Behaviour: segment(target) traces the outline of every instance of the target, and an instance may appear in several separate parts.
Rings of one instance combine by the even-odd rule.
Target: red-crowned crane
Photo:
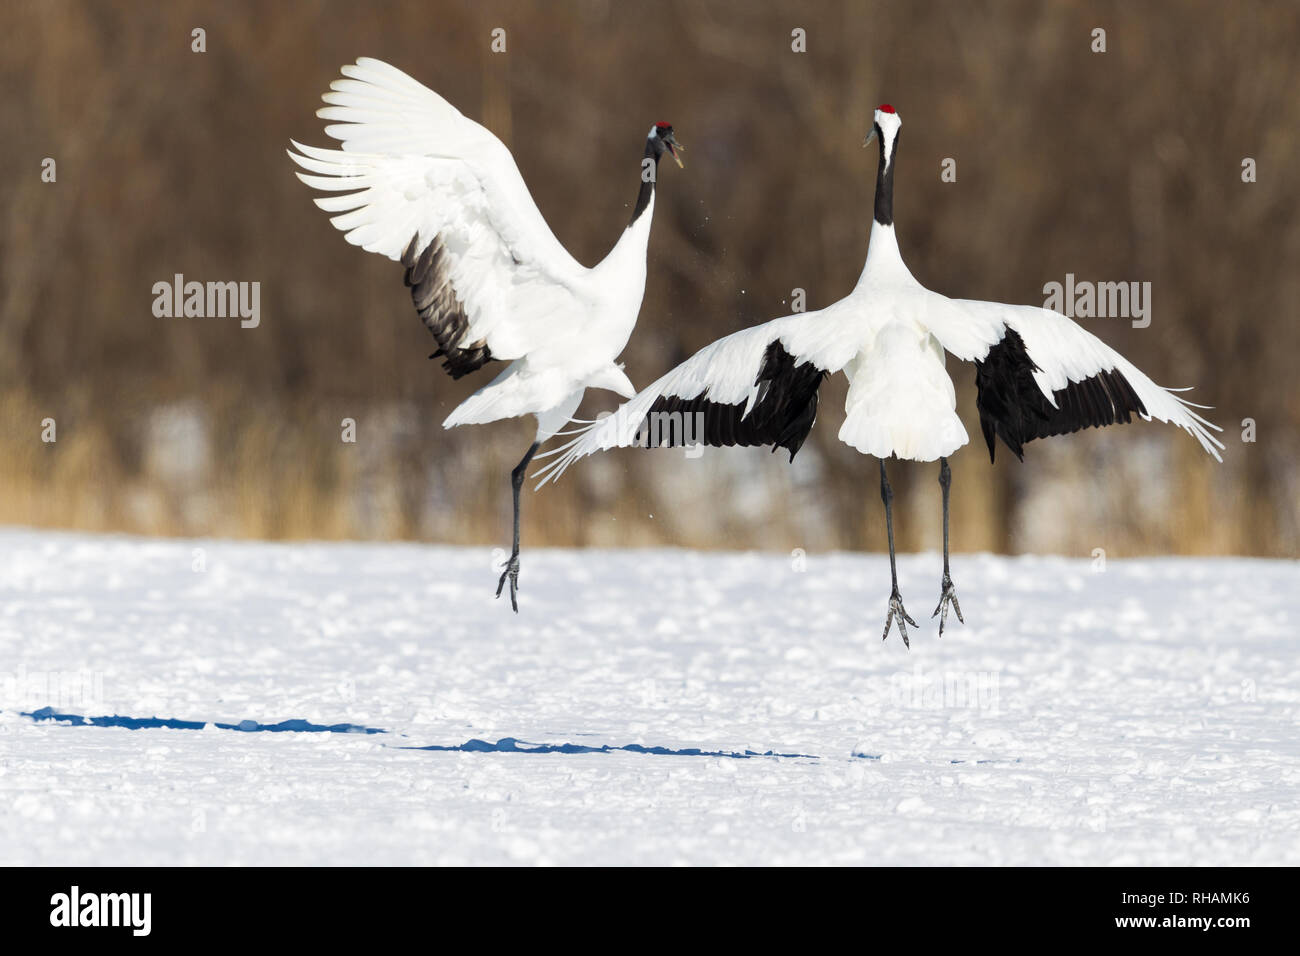
[[[605,388],[627,398],[636,392],[616,360],[631,334],[642,302],[658,165],[665,151],[682,165],[672,125],[661,122],[651,126],[638,167],[639,190],[630,223],[606,257],[592,269],[580,265],[554,237],[533,200],[507,147],[488,130],[464,116],[443,98],[388,63],[361,57],[333,82],[317,115],[329,122],[324,132],[341,143],[340,151],[293,144],[299,179],[313,188],[335,194],[315,200],[350,243],[402,262],[416,310],[433,336],[446,371],[455,379],[495,362],[508,363],[495,378],[460,404],[443,422],[444,428],[530,415],[537,417],[536,438],[512,473],[514,547],[496,588],[498,599],[508,579],[511,604],[516,613],[520,546],[520,491],[526,469],[539,446],[569,420],[587,388]]]
[[[1198,407],[1156,384],[1123,357],[1063,315],[1043,308],[954,299],[927,290],[914,279],[901,258],[894,230],[893,187],[900,118],[890,105],[881,105],[865,145],[877,138],[880,152],[868,256],[858,284],[848,296],[823,310],[788,316],[732,334],[709,345],[553,453],[559,456],[539,472],[543,485],[581,457],[612,447],[647,443],[667,446],[692,441],[714,446],[770,446],[788,449],[792,460],[814,423],[819,385],[826,375],[842,370],[850,382],[839,440],[880,460],[880,490],[886,517],[892,584],[883,638],[895,621],[906,646],[909,618],[900,596],[895,563],[891,489],[884,469],[886,457],[940,462],[944,550],[940,601],[935,611],[942,633],[950,604],[963,621],[948,567],[948,515],[951,472],[946,458],[969,440],[956,410],[955,389],[945,370],[945,351],[976,366],[977,411],[992,460],[997,437],[1023,461],[1023,445],[1031,440],[1131,420],[1132,415],[1173,423],[1190,433],[1216,461],[1223,446],[1209,431],[1220,429],[1192,410]],[[698,416],[696,429],[672,420],[673,415]]]

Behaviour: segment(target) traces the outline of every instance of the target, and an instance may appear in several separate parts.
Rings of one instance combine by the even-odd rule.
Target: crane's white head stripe
[[[896,112],[890,107],[883,106],[875,111],[874,120],[882,142],[882,152],[885,159],[886,167],[892,160],[894,142],[901,127],[901,120]]]

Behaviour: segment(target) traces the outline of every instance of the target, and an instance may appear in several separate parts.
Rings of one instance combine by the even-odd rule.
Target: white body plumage
[[[956,412],[955,389],[945,367],[945,355],[994,366],[997,361],[1033,380],[1036,394],[1013,393],[1007,401],[1020,402],[1033,430],[1024,440],[1138,416],[1168,422],[1188,431],[1216,461],[1223,446],[1211,432],[1219,429],[1194,411],[1198,407],[1153,382],[1126,359],[1065,316],[1043,308],[949,298],[925,289],[912,275],[901,258],[892,218],[892,165],[900,123],[895,112],[876,111],[882,158],[867,259],[858,283],[849,295],[821,311],[788,316],[719,339],[649,386],[610,417],[588,425],[579,436],[552,452],[558,456],[541,471],[542,483],[554,479],[576,460],[600,450],[633,444],[648,415],[660,407],[688,407],[704,415],[733,415],[724,444],[775,444],[783,421],[744,426],[806,366],[822,373],[845,372],[850,384],[839,439],[869,456],[930,461],[946,457],[968,442],[969,436]],[[1001,435],[1014,424],[990,418],[986,436]],[[779,346],[788,359],[777,369],[770,366],[773,346]],[[991,382],[988,406],[998,397]],[[1019,454],[1017,436],[1011,433],[1012,448]],[[810,398],[815,412],[815,386]]]
[[[447,250],[446,282],[466,320],[452,347],[482,342],[492,357],[510,363],[448,416],[443,425],[478,424],[530,414],[537,416],[541,441],[567,421],[588,387],[607,388],[629,398],[634,390],[615,361],[630,337],[642,300],[654,199],[623,233],[607,257],[592,269],[580,265],[554,237],[533,200],[508,149],[484,127],[467,118],[436,93],[385,62],[364,58],[342,69],[345,78],[333,82],[318,116],[331,122],[325,132],[342,143],[339,150],[294,144],[293,160],[304,170],[298,177],[311,187],[334,194],[315,200],[350,243],[399,261],[413,241],[417,252],[439,237]]]
[[[323,149],[295,143],[290,155],[304,184],[330,194],[315,200],[350,243],[403,263],[416,310],[435,339],[446,370],[457,378],[498,360],[508,363],[493,379],[457,406],[443,421],[444,428],[531,415],[538,421],[535,441],[512,472],[515,545],[496,592],[499,598],[507,578],[515,611],[519,556],[519,492],[525,470],[540,443],[562,428],[579,406],[586,388],[607,388],[628,399],[635,391],[616,360],[628,341],[641,305],[646,277],[646,254],[654,208],[655,176],[646,174],[666,151],[681,165],[671,125],[658,122],[648,133],[643,161],[636,167],[640,185],[632,220],[607,256],[592,269],[580,265],[554,237],[533,200],[508,149],[485,128],[468,119],[436,93],[385,62],[364,58],[342,68],[343,78],[333,82],[318,116],[330,122],[325,133],[341,143],[341,149]]]

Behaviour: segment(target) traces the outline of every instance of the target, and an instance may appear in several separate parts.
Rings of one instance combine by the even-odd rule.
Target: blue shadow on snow
[[[148,729],[167,729],[200,730],[209,724],[220,729],[242,732],[294,732],[356,734],[381,734],[384,730],[345,723],[332,725],[314,724],[302,719],[293,719],[274,724],[262,724],[248,719],[237,724],[216,722],[190,721],[171,718],[137,718],[122,716],[85,717],[80,715],[56,713],[50,706],[33,712],[21,714],[34,720],[54,720],[80,726],[117,727],[133,730]]]
[[[274,724],[264,724],[250,720],[233,723],[190,721],[172,718],[137,718],[117,715],[92,717],[55,712],[51,706],[21,715],[37,721],[52,720],[77,726],[116,727],[132,730],[159,729],[200,730],[210,725],[219,729],[240,732],[296,732],[350,734],[386,734],[385,730],[346,723],[331,725],[314,724],[302,719],[293,719]],[[690,756],[747,759],[759,757],[776,757],[818,759],[813,755],[779,753],[774,751],[756,752],[709,751],[696,748],[673,749],[665,747],[634,744],[619,746],[608,745],[596,746],[573,744],[530,744],[507,736],[493,743],[475,738],[458,745],[399,746],[394,749],[440,752],[544,754],[563,754],[567,755],[624,752],[663,756]]]
[[[548,744],[530,744],[511,737],[505,737],[493,743],[478,739],[472,739],[461,745],[436,745],[400,747],[404,749],[441,752],[550,754],[587,754],[623,752],[665,756],[694,756],[745,759],[760,757],[773,757],[818,759],[811,755],[792,753],[779,753],[774,751],[758,752],[747,750],[741,752],[725,751],[708,751],[695,748],[673,749],[664,747],[633,744],[618,746],[610,745],[592,746],[567,743],[554,745]]]

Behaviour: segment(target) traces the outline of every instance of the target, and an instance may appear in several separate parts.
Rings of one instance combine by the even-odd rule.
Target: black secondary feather
[[[1030,356],[1020,335],[1009,328],[1002,341],[992,347],[985,359],[976,362],[977,405],[981,427],[992,461],[995,455],[995,439],[999,438],[1023,461],[1023,445],[1036,438],[1072,433],[1085,428],[1130,422],[1133,413],[1146,415],[1146,408],[1130,384],[1118,370],[1105,370],[1053,392],[1056,408],[1047,400],[1032,374],[1040,370]]]
[[[669,447],[690,443],[700,443],[714,447],[771,445],[789,450],[791,461],[804,442],[816,418],[818,389],[826,373],[810,362],[796,363],[794,358],[777,340],[768,346],[754,383],[760,391],[749,413],[745,414],[746,403],[718,403],[708,399],[707,394],[689,399],[664,395],[655,401],[641,425],[641,433],[653,436],[657,445]],[[675,415],[680,415],[680,423],[673,427]]]
[[[469,318],[455,292],[449,274],[450,263],[442,238],[438,235],[422,251],[417,253],[418,236],[412,238],[402,256],[405,285],[411,289],[412,299],[420,317],[437,342],[438,348],[429,358],[446,357],[442,367],[455,379],[475,371],[494,360],[484,340],[465,345],[460,344],[469,324]]]

